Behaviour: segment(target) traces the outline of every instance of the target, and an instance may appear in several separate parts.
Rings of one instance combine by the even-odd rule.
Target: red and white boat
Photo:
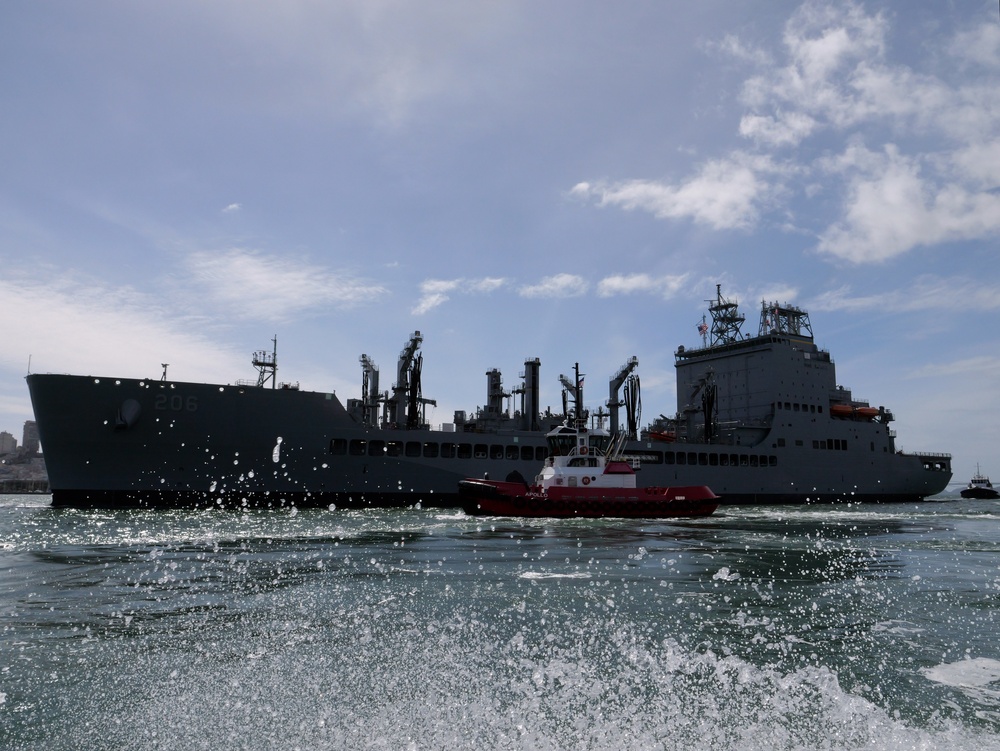
[[[622,453],[626,435],[615,441],[604,428],[586,428],[583,418],[577,418],[573,425],[562,425],[546,435],[550,455],[531,485],[515,472],[504,481],[468,478],[459,482],[460,502],[466,514],[532,517],[613,517],[648,518],[701,517],[711,515],[719,506],[719,498],[706,486],[637,487],[635,467]],[[577,387],[577,405],[581,403],[580,387]],[[576,414],[583,414],[578,406]]]

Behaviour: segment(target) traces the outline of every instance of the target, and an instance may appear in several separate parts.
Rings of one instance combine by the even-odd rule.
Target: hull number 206
[[[184,396],[180,394],[168,394],[162,393],[156,395],[154,403],[154,408],[158,410],[171,411],[186,411],[193,412],[198,410],[198,396]]]

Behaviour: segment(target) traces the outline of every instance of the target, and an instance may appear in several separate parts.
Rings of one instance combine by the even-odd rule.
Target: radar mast
[[[798,307],[789,305],[780,305],[776,302],[767,302],[762,299],[759,330],[759,336],[764,336],[772,334],[782,334],[805,338],[812,340],[813,334],[808,313]]]
[[[717,284],[717,296],[714,301],[710,300],[706,301],[710,304],[709,309],[712,318],[711,333],[712,339],[711,346],[725,345],[738,341],[740,337],[740,328],[746,318],[738,310],[738,304],[725,299],[721,294],[721,284]]]

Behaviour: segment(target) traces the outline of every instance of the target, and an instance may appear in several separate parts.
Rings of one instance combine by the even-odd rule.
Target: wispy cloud
[[[908,373],[906,377],[915,378],[931,377],[929,378],[950,377],[971,374],[981,377],[997,378],[1000,374],[1000,357],[983,355],[945,363],[933,363],[918,368]]]
[[[641,294],[658,296],[664,299],[670,299],[689,287],[690,274],[656,276],[642,273],[624,275],[618,274],[608,276],[594,283],[579,274],[559,273],[515,288],[511,280],[502,278],[427,280],[420,284],[421,298],[412,312],[419,315],[445,303],[455,295],[488,294],[504,288],[515,290],[518,295],[525,298],[548,299],[557,299],[583,296],[593,291],[599,297],[606,298],[616,296]]]
[[[994,70],[1000,70],[1000,27],[996,24],[986,24],[957,34],[949,49],[954,56],[975,65]]]
[[[220,346],[209,338],[210,327],[200,320],[194,326],[192,319],[169,307],[161,297],[142,293],[130,287],[110,287],[99,280],[78,275],[58,274],[43,280],[38,276],[0,279],[0,293],[6,304],[26,313],[7,334],[5,348],[25,361],[3,364],[7,369],[23,371],[30,353],[35,372],[57,371],[102,375],[158,377],[163,361],[171,364],[171,373],[192,379],[198,377],[227,382],[245,369],[245,358]]]
[[[848,285],[822,294],[809,303],[810,309],[825,311],[839,311],[860,312],[874,310],[898,313],[925,310],[982,312],[1000,310],[1000,288],[997,284],[959,277],[945,278],[923,276],[916,279],[913,284],[903,289],[891,290],[872,295],[854,295]]]
[[[241,203],[231,203],[225,207],[222,211],[224,213],[237,213],[241,211],[242,207]]]
[[[412,311],[415,316],[424,314],[448,301],[453,294],[489,294],[507,284],[507,280],[499,277],[486,277],[479,279],[466,279],[460,278],[448,280],[435,279],[423,281],[420,286],[421,295],[419,301]]]
[[[536,283],[521,287],[519,294],[524,297],[531,298],[564,298],[581,296],[587,292],[590,286],[588,282],[580,276],[566,273],[561,273],[543,279]]]
[[[281,320],[300,312],[330,307],[346,308],[373,303],[389,293],[385,288],[345,273],[334,272],[300,259],[274,256],[242,249],[231,249],[226,251],[193,253],[187,259],[187,268],[193,279],[203,287],[210,299],[229,308],[232,315],[246,318],[259,317]]]
[[[871,70],[871,66],[880,62],[884,53],[888,22],[881,14],[869,15],[859,6],[852,3],[829,5],[808,1],[794,13],[785,26],[783,40],[786,65],[761,65],[759,73],[748,78],[743,85],[742,98],[756,117],[763,117],[770,125],[766,128],[753,129],[743,134],[769,145],[794,145],[812,133],[818,125],[846,127],[873,114],[874,104],[852,84],[857,75]],[[798,140],[787,138],[792,132],[798,136]],[[803,127],[804,118],[809,120],[809,127]]]
[[[191,9],[191,27],[207,26],[224,45],[227,60],[252,60],[274,74],[261,80],[265,94],[240,105],[266,107],[269,114],[279,111],[296,112],[304,109],[322,116],[340,117],[363,112],[380,125],[394,128],[406,124],[419,108],[449,97],[466,95],[471,72],[499,56],[508,59],[501,32],[517,15],[501,5],[448,1],[429,4],[403,2],[336,2],[332,3],[291,3],[249,2],[235,15],[225,6],[206,5]],[[240,97],[244,89],[236,84],[225,89],[224,96]]]
[[[690,278],[689,274],[661,276],[657,277],[642,273],[626,275],[615,275],[602,279],[597,286],[597,292],[600,297],[610,297],[618,295],[628,295],[636,293],[650,293],[657,294],[665,298],[671,298],[685,286],[685,282]]]

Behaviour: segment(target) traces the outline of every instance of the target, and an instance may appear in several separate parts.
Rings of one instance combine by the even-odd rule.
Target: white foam
[[[957,688],[972,698],[981,701],[1000,701],[1000,661],[994,659],[979,657],[943,664],[922,670],[923,675],[932,681]]]

